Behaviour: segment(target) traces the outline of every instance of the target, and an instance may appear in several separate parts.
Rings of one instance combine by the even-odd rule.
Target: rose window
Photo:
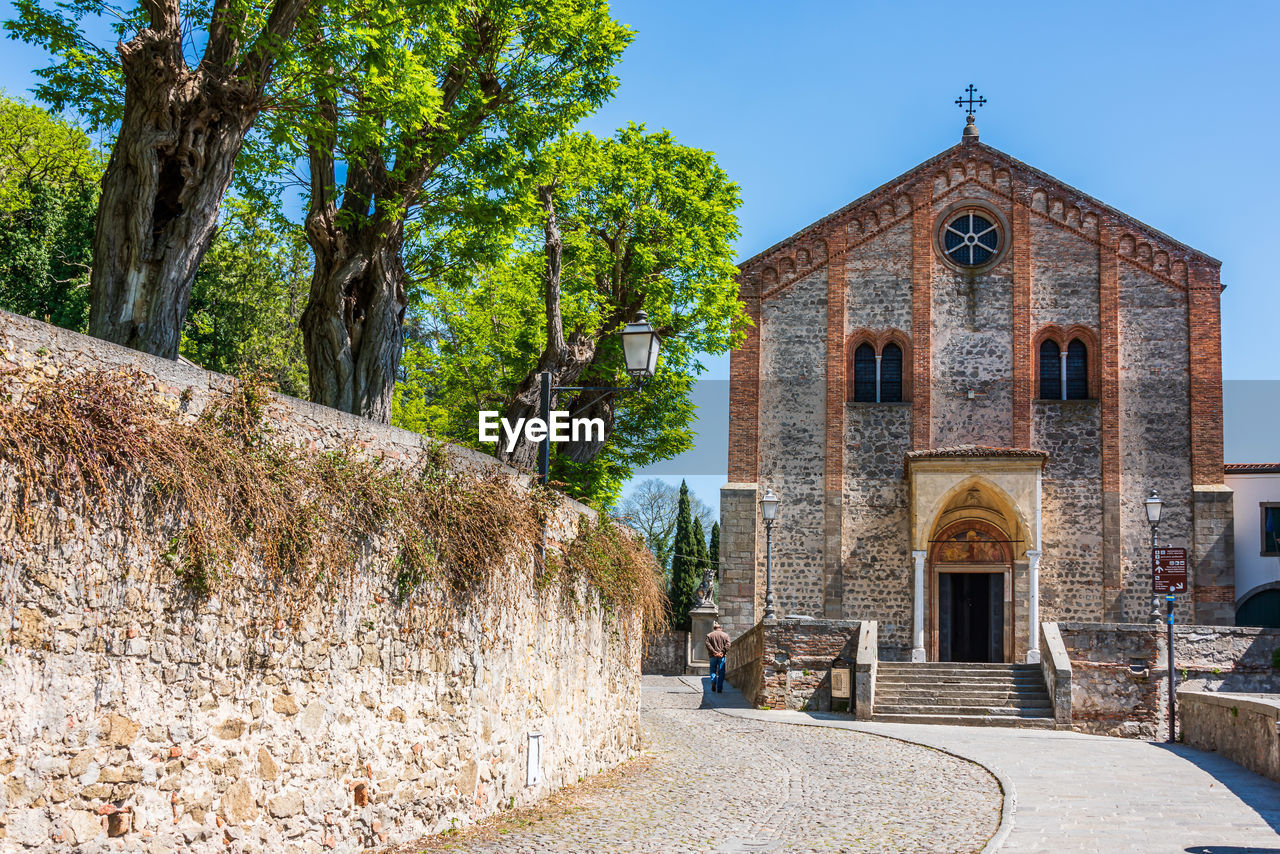
[[[994,258],[999,248],[1000,240],[1000,232],[997,225],[979,213],[968,211],[960,214],[952,219],[943,230],[943,246],[946,256],[955,264],[965,267],[978,267],[986,264]]]

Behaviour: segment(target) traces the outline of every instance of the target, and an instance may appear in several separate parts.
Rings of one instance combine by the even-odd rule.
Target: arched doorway
[[[1012,605],[1013,562],[1010,538],[1000,527],[981,519],[962,519],[946,526],[931,543],[930,564],[933,658],[938,661],[979,662],[1003,662],[1011,660],[1014,617]]]

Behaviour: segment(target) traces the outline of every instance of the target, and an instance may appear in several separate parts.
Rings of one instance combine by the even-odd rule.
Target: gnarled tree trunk
[[[308,237],[316,257],[308,306],[300,319],[309,369],[310,397],[314,402],[389,424],[396,373],[403,349],[403,329],[407,300],[400,255],[402,228],[390,239],[373,226],[350,233],[314,229],[309,221]]]
[[[188,68],[182,54],[182,24],[178,0],[144,2],[151,24],[119,49],[125,78],[125,100],[120,132],[104,175],[94,237],[89,334],[166,358],[175,358],[196,271],[213,238],[221,199],[230,184],[235,159],[262,106],[263,92],[281,42],[289,37],[307,0],[276,0],[263,31],[242,51],[243,13],[233,20],[226,2],[216,2],[205,56],[195,69]]]

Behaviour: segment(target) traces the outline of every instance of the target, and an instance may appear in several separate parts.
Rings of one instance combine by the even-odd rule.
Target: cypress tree
[[[710,537],[710,542],[708,552],[708,560],[711,566],[714,577],[718,580],[720,577],[720,527],[718,522],[714,522],[712,527]]]
[[[709,558],[705,532],[700,518],[693,518],[693,530],[697,561],[696,571],[697,575],[697,583],[694,588],[695,592],[701,586],[702,580],[709,565]]]
[[[672,625],[679,629],[689,629],[691,624],[689,612],[693,606],[693,598],[701,579],[687,484],[682,480],[673,546],[670,599],[672,608]]]

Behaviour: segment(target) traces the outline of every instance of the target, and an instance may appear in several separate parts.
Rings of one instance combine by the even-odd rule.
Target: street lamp
[[[1151,532],[1152,566],[1154,568],[1154,552],[1158,544],[1158,527],[1161,515],[1163,503],[1154,487],[1144,502],[1145,509]],[[1161,622],[1161,617],[1159,605],[1159,599],[1155,592],[1155,581],[1153,568],[1152,580],[1153,609],[1151,613],[1151,619],[1155,622]]]
[[[628,387],[581,387],[552,385],[552,373],[548,371],[541,372],[541,414],[543,423],[547,430],[539,448],[539,483],[546,484],[549,475],[551,398],[553,392],[567,392],[598,391],[604,394],[639,390],[645,381],[655,374],[660,346],[660,337],[650,324],[644,311],[640,311],[632,322],[627,324],[619,334],[622,341],[626,371],[633,381],[633,385]]]
[[[767,489],[765,495],[760,499],[761,511],[766,527],[766,589],[764,619],[771,620],[775,618],[774,607],[774,600],[771,577],[772,555],[771,538],[773,525],[776,520],[780,499],[774,495],[771,489]]]

